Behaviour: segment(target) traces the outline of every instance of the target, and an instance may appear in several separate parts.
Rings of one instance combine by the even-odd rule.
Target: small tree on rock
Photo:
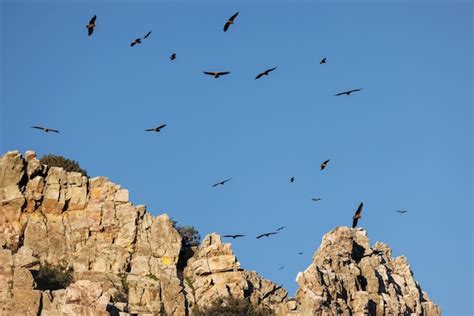
[[[65,171],[70,172],[78,172],[87,177],[87,171],[81,168],[78,162],[64,157],[59,155],[49,154],[48,154],[41,157],[40,162],[42,164],[54,167],[60,167],[64,169]]]

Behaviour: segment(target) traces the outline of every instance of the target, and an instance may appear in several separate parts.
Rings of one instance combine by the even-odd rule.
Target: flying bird
[[[312,201],[317,202],[321,200],[321,198],[312,198]]]
[[[325,56],[324,59],[323,57],[320,61],[320,64],[326,64],[326,60],[327,60]]]
[[[273,70],[277,69],[277,67],[272,68],[268,69],[263,72],[259,73],[255,78],[256,79],[258,79],[262,77],[263,76],[268,76],[270,72],[275,71]]]
[[[96,23],[95,22],[97,17],[95,14],[90,20],[87,26],[86,27],[88,30],[88,35],[91,36],[93,32],[95,27],[96,27]]]
[[[238,16],[239,12],[237,12],[232,16],[231,16],[225,24],[223,29],[225,33],[227,31],[231,24],[234,24],[234,19]]]
[[[204,74],[212,76],[215,78],[219,78],[221,76],[229,74],[231,72],[211,72],[203,71]]]
[[[395,211],[401,214],[408,212],[405,210],[397,210]]]
[[[284,266],[282,266],[277,270],[281,270],[284,269]]]
[[[270,233],[265,233],[257,236],[256,239],[259,239],[263,237],[269,237],[270,235],[274,235],[278,233],[276,232],[268,232]]]
[[[330,160],[328,159],[321,163],[320,168],[321,171],[325,169]]]
[[[162,128],[166,127],[166,124],[162,124],[164,125],[161,125],[157,127],[153,128],[145,129],[145,131],[151,131],[160,132]]]
[[[275,231],[280,231],[286,228],[286,226],[282,226],[276,229],[278,230]]]
[[[176,59],[176,53],[171,53],[173,54],[169,57],[171,61]]]
[[[295,177],[291,177],[290,179],[290,183],[291,181],[293,183],[295,179]]]
[[[232,234],[228,235],[224,235],[223,237],[227,238],[231,238],[233,239],[241,237],[243,237],[246,235],[238,234],[233,235]]]
[[[38,129],[48,133],[48,132],[52,132],[59,133],[59,132],[60,131],[49,128],[40,126],[32,126],[32,128]]]
[[[130,46],[132,47],[136,45],[141,43],[141,38],[139,38],[135,39],[135,40],[131,42]]]
[[[363,203],[361,202],[354,216],[353,217],[353,221],[352,228],[355,228],[357,225],[358,220],[361,218],[361,214],[363,207]]]
[[[223,185],[227,182],[231,180],[233,178],[229,178],[227,179],[217,183],[213,184],[212,187],[215,187],[219,185]]]
[[[152,32],[153,31],[149,31],[143,38],[144,39],[148,38]]]
[[[304,253],[302,252],[298,252],[299,255],[302,255]]]
[[[360,89],[355,89],[351,90],[338,93],[333,96],[338,96],[345,95],[349,96],[351,93],[356,92],[363,90],[363,88],[358,88]]]

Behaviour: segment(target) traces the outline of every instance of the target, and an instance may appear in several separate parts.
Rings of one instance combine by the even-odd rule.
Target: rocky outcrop
[[[439,315],[440,311],[416,282],[405,257],[392,258],[390,248],[382,243],[371,246],[364,230],[340,227],[326,234],[308,269],[297,276],[299,288],[295,298],[288,298],[288,292],[280,286],[259,276],[256,272],[243,270],[228,243],[222,243],[219,235],[211,234],[205,237],[200,246],[183,250],[182,239],[167,215],[151,216],[143,205],[135,206],[129,202],[128,191],[102,177],[88,178],[79,173],[67,172],[60,168],[41,165],[34,152],[28,151],[23,157],[14,150],[0,158],[0,315],[191,315],[194,307],[207,307],[218,299],[228,297],[249,299],[252,303],[272,309],[276,315]],[[54,290],[40,290],[33,277],[44,263],[67,266],[73,270],[73,281],[67,288]]]
[[[378,242],[371,247],[365,231],[361,229],[353,229],[346,227],[339,227],[324,236],[320,247],[314,256],[312,264],[303,272],[298,274],[297,279],[299,286],[296,296],[296,304],[290,307],[291,314],[306,315],[422,315],[431,316],[440,315],[440,309],[431,301],[415,280],[405,257],[391,258],[391,250],[387,245]]]
[[[189,261],[194,267],[186,269],[190,279],[195,280],[198,291],[193,293],[185,281],[183,270],[185,263],[182,256],[182,239],[167,215],[154,217],[147,212],[144,206],[134,206],[129,201],[128,191],[102,177],[88,178],[79,173],[67,172],[60,168],[41,165],[33,152],[29,151],[22,157],[18,151],[11,151],[0,158],[0,315],[101,315],[116,314],[185,315],[191,312],[190,306],[201,303],[205,304],[216,297],[209,293],[223,293],[227,281],[234,296],[249,297],[254,301],[269,304],[287,299],[287,292],[272,283],[259,277],[257,273],[241,270],[229,244],[221,244],[219,236],[209,235],[197,250],[197,256]],[[74,282],[65,289],[50,291],[37,289],[32,273],[45,263],[70,267],[74,272]],[[205,271],[201,255],[212,252],[214,256],[209,270]],[[205,277],[213,277],[217,283],[208,290],[203,286]]]
[[[245,271],[240,268],[240,264],[231,249],[231,245],[222,243],[219,235],[215,234],[209,234],[203,241],[192,257],[187,261],[187,265],[184,272],[185,287],[190,308],[195,304],[201,307],[206,307],[219,298],[230,297],[241,299],[248,298],[253,304],[264,306],[277,311],[282,303],[287,301],[288,294],[286,290],[270,281],[261,278],[254,271]]]

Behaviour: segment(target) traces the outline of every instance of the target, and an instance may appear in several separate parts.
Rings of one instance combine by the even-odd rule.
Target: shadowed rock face
[[[34,152],[28,151],[23,157],[15,150],[0,157],[0,315],[110,315],[147,314],[183,315],[192,314],[193,305],[204,307],[219,297],[247,298],[254,303],[270,307],[278,315],[332,315],[341,310],[342,315],[371,313],[375,315],[413,313],[438,316],[439,310],[414,280],[406,259],[402,257],[392,259],[389,247],[379,243],[371,248],[364,231],[341,227],[325,235],[311,266],[296,278],[300,286],[295,299],[288,299],[287,291],[270,281],[262,278],[255,272],[242,270],[229,244],[222,244],[219,234],[211,234],[205,237],[201,245],[193,249],[194,253],[186,263],[181,257],[182,240],[166,214],[155,217],[147,213],[144,206],[133,206],[128,199],[128,191],[102,177],[90,178],[58,168],[41,165]],[[33,274],[45,262],[65,265],[74,269],[74,282],[65,289],[40,291],[36,289]]]

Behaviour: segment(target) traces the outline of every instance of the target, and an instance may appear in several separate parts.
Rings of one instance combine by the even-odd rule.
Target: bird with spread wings
[[[354,89],[338,93],[333,96],[338,96],[345,95],[350,96],[351,93],[356,92],[363,90],[363,88],[357,88],[359,89]]]
[[[263,76],[268,76],[270,72],[275,71],[273,70],[277,69],[277,67],[273,67],[273,68],[268,69],[258,74],[255,78],[255,80],[256,80],[262,77]]]
[[[270,232],[268,233],[264,233],[257,236],[256,239],[259,239],[263,237],[269,237],[271,235],[275,235],[278,233],[276,232]]]
[[[47,133],[50,132],[61,133],[57,130],[41,126],[32,126],[32,128],[41,130]]]
[[[361,202],[354,216],[353,217],[353,221],[352,228],[355,228],[357,225],[358,221],[361,217],[361,213],[363,208],[363,203]]]
[[[228,178],[228,179],[218,182],[212,185],[212,187],[215,187],[219,185],[223,185],[227,182],[231,180],[233,178]]]
[[[231,16],[225,24],[223,29],[225,33],[228,29],[229,29],[230,25],[234,24],[234,21],[237,16],[238,16],[239,12],[236,12],[235,14]]]
[[[227,235],[223,235],[223,237],[228,238],[230,238],[235,239],[240,237],[244,237],[246,235],[238,234],[231,234]]]
[[[95,14],[90,20],[87,26],[86,27],[88,30],[88,34],[90,37],[93,33],[95,26],[96,28],[96,22],[95,24],[97,16]]]
[[[203,71],[204,74],[212,76],[215,78],[219,78],[221,76],[226,75],[231,73],[227,71],[223,72],[213,72]]]
[[[149,131],[160,132],[162,128],[166,127],[166,124],[163,124],[159,126],[158,127],[145,129],[145,131]]]

